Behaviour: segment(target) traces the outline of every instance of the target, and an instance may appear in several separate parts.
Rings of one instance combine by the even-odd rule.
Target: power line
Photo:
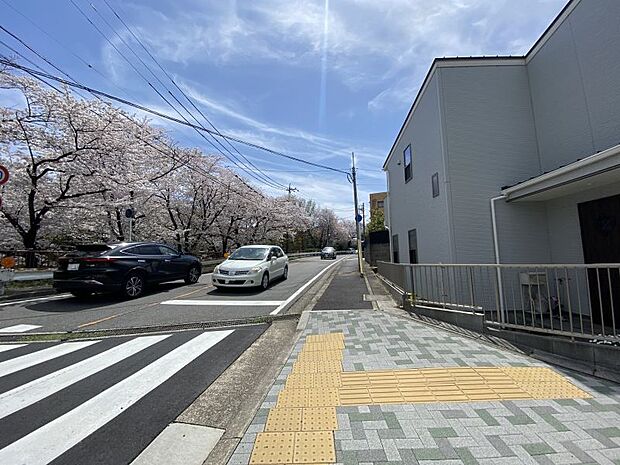
[[[54,64],[44,56],[29,45],[24,40],[1,25],[0,24],[0,29],[17,41],[40,59],[70,79],[77,82],[73,77]],[[56,88],[48,82],[41,78],[36,71],[32,70],[24,69],[27,73],[51,87],[58,92],[62,94],[64,93]],[[31,63],[41,71],[41,74],[46,74],[44,70],[38,65],[30,60],[18,51],[5,44],[5,46],[16,53],[27,61]],[[261,194],[250,186],[242,179],[234,173],[232,174],[255,193],[262,196]],[[2,60],[6,65],[15,67],[19,65],[13,63],[5,57]],[[84,89],[93,95],[102,102],[104,101],[94,92],[93,92],[84,86]],[[217,182],[220,182],[216,178],[205,172],[202,175],[209,176]],[[79,96],[86,100],[85,96],[77,92]],[[128,117],[133,124],[135,121]],[[58,79],[51,79],[56,81]]]
[[[66,85],[73,88],[81,89],[98,96],[103,97],[142,111],[176,123],[216,135],[218,137],[232,141],[285,158],[314,167],[339,173],[349,175],[348,171],[313,162],[296,157],[235,137],[223,133],[219,133],[174,117],[148,107],[114,95],[79,83],[72,80],[68,80],[48,73],[37,71],[31,68],[8,61],[0,58],[0,62],[4,65],[43,77]]]
[[[230,184],[225,184],[211,174],[202,169],[189,164],[182,160],[180,160],[173,155],[168,154],[156,146],[143,139],[136,137],[147,145],[176,162],[181,162],[182,165],[188,166],[191,170],[211,179],[215,182],[227,188],[228,191],[234,193],[247,200],[254,201],[255,198],[248,197],[243,193],[230,188]],[[2,56],[0,63],[16,68],[25,68],[25,72],[49,86],[62,95],[64,95],[63,91],[50,84],[36,74],[48,74],[43,71],[39,72],[31,70],[10,61],[7,57]],[[23,41],[0,25],[0,28],[20,42],[25,47],[47,63],[59,70],[62,74],[71,77],[61,69],[53,65],[43,56]],[[38,68],[42,70],[40,66],[30,60],[18,51],[3,43],[8,48],[18,54],[19,56],[28,61]],[[137,124],[135,120],[121,112],[119,113],[127,118],[132,124]],[[104,104],[109,105],[96,94],[88,91]],[[250,189],[262,197],[264,197],[245,183],[244,184]],[[102,115],[97,114],[92,108],[89,110],[99,117]],[[85,97],[78,93],[83,98],[86,100]],[[239,177],[233,173],[235,177]],[[51,79],[56,81],[58,79]]]
[[[190,104],[207,122],[219,135],[220,132],[206,115],[195,105],[193,101],[181,87],[176,82],[145,45],[141,39],[134,32],[107,0],[104,0],[104,2],[116,17],[153,61],[165,75],[179,92],[181,93]],[[262,169],[257,167],[228,140],[224,139],[225,142],[251,166],[258,170],[267,179],[285,188],[287,187],[276,181],[272,178],[264,174]],[[168,93],[172,94],[168,89]]]
[[[189,123],[186,117],[154,86],[120,50],[110,39],[73,0],[69,1],[91,25],[107,42],[130,66],[136,73],[141,78],[156,92],[159,97],[179,115],[183,120]],[[109,28],[118,38],[133,54],[150,73],[168,92],[179,104],[178,100],[140,57],[115,30],[91,3],[91,5],[97,14]],[[266,184],[274,188],[283,188],[265,181],[253,173],[247,172],[245,168],[237,164],[235,160],[225,154],[202,133],[197,131],[198,134],[223,156],[231,161],[236,166],[258,181]],[[184,110],[200,125],[199,121],[181,104]],[[215,136],[211,136],[215,141]]]

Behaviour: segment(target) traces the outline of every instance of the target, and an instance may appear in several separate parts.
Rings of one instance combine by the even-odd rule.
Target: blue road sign
[[[358,214],[357,214],[356,218],[355,218],[358,223],[362,221],[363,217],[362,219],[362,215]]]

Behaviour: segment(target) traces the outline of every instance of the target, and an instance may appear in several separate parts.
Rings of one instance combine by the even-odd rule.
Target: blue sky
[[[381,166],[434,57],[449,56],[524,54],[565,4],[567,0],[289,0],[142,0],[132,1],[108,0],[179,84],[191,96],[219,130],[292,155],[345,170],[349,168],[351,151],[357,152],[360,180],[360,201],[368,202],[368,193],[386,189]],[[81,82],[175,115],[68,0],[0,0],[0,23]],[[241,151],[278,181],[299,188],[301,195],[335,209],[340,216],[351,218],[352,193],[346,177],[238,146]],[[145,76],[151,77],[101,18],[101,14],[138,53],[140,48],[102,0],[74,0]],[[212,152],[213,148],[190,129],[153,118],[153,123],[168,127],[176,141]],[[21,46],[0,32],[2,40],[23,51]],[[45,34],[8,5],[13,6],[50,35]],[[101,75],[86,66],[75,55],[90,63]],[[0,102],[8,103],[12,97],[0,94]],[[143,52],[142,58],[155,68]],[[0,45],[2,55],[9,52]]]

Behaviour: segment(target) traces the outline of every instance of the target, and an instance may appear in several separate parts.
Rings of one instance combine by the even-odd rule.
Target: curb
[[[51,288],[46,288],[37,290],[27,291],[22,292],[8,295],[0,296],[0,303],[9,302],[13,300],[19,300],[24,298],[33,297],[38,297],[52,295],[57,294],[56,290],[50,287]]]
[[[89,339],[105,337],[131,335],[188,330],[195,329],[205,329],[222,328],[234,326],[245,326],[261,324],[270,324],[274,321],[285,320],[295,320],[299,318],[300,314],[285,314],[281,315],[268,315],[242,319],[186,323],[170,325],[151,326],[111,329],[37,333],[6,335],[0,335],[0,342],[33,342],[64,341],[72,339]]]

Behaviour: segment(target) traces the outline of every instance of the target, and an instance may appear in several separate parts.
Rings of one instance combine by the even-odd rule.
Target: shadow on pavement
[[[30,310],[44,312],[74,312],[123,303],[130,305],[148,304],[152,302],[144,302],[142,299],[155,295],[173,291],[173,290],[186,286],[182,281],[149,286],[142,297],[135,299],[127,299],[117,294],[103,293],[80,298],[71,296],[65,299],[40,302],[35,302],[22,306]]]
[[[222,287],[211,290],[206,293],[211,296],[232,296],[236,295],[251,296],[256,296],[261,295],[269,291],[270,289],[275,288],[284,283],[286,281],[280,278],[276,280],[271,282],[268,289],[264,291],[258,287],[244,287],[232,288],[234,287],[226,288]]]

